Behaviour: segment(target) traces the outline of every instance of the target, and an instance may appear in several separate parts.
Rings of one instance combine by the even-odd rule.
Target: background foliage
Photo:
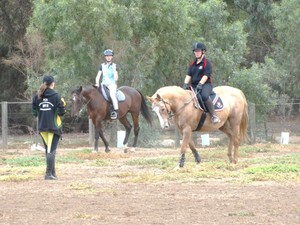
[[[102,51],[107,48],[112,48],[115,52],[114,60],[119,65],[120,71],[119,86],[126,85],[134,87],[142,91],[144,95],[152,95],[160,86],[177,85],[181,86],[189,64],[193,57],[191,46],[194,41],[203,41],[207,46],[207,56],[213,62],[214,74],[214,85],[231,85],[241,88],[246,94],[248,101],[256,103],[268,103],[270,107],[260,109],[262,114],[271,111],[278,102],[287,101],[294,103],[300,103],[299,53],[300,48],[298,31],[300,20],[300,9],[298,0],[265,0],[261,1],[251,0],[209,0],[205,1],[189,0],[163,0],[159,1],[137,0],[87,0],[83,1],[71,0],[58,0],[54,1],[40,0],[2,0],[0,12],[0,79],[3,92],[0,96],[1,101],[14,99],[29,100],[40,84],[42,75],[47,72],[53,74],[57,81],[57,90],[68,97],[73,86],[93,84],[99,65],[103,60]],[[297,104],[292,112],[300,113]]]

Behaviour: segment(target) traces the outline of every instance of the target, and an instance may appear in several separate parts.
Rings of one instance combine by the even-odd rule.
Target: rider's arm
[[[201,85],[205,84],[208,78],[208,76],[207,75],[203,75],[203,76],[200,81],[199,83],[203,84]]]
[[[184,80],[184,83],[189,84],[191,80],[191,76],[187,75],[186,76]]]
[[[103,71],[99,70],[96,77],[95,81],[95,85],[99,87],[99,83],[101,76],[102,72]]]

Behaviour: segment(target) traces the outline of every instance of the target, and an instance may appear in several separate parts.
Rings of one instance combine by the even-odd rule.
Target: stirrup
[[[220,122],[220,119],[217,117],[219,116],[213,115],[211,118],[212,123],[215,124]]]
[[[115,118],[116,120],[118,116],[117,112],[113,111],[111,114],[111,119],[115,120]]]

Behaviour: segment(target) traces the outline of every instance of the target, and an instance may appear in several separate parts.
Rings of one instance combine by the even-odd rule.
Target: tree
[[[26,88],[24,82],[27,78],[21,74],[23,73],[11,67],[3,64],[3,60],[7,59],[14,53],[19,51],[17,44],[24,36],[31,16],[32,10],[32,5],[31,0],[1,0],[0,3],[0,70],[0,87],[2,91],[0,97],[0,101],[14,101],[17,99],[24,99],[23,92]]]
[[[295,0],[284,0],[279,4],[274,4],[273,11],[272,9],[273,22],[276,32],[277,42],[274,46],[275,51],[273,57],[276,62],[278,66],[279,72],[282,77],[277,84],[279,88],[280,93],[287,94],[298,102],[300,101],[299,97],[300,95],[300,66],[300,59],[299,54],[300,48],[299,35],[298,31],[300,26],[299,17],[300,19],[300,14],[299,1]]]

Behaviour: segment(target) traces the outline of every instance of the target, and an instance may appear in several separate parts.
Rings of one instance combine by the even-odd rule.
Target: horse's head
[[[80,87],[76,89],[71,92],[71,100],[70,98],[71,104],[71,115],[72,117],[77,116],[79,116],[80,111],[83,104],[83,100],[81,94],[82,90],[82,86],[80,86]]]
[[[152,103],[152,111],[154,111],[157,115],[162,129],[169,129],[170,127],[169,119],[173,116],[172,115],[171,106],[168,100],[163,99],[163,98],[159,93],[155,93],[152,97],[147,97],[148,101]]]

